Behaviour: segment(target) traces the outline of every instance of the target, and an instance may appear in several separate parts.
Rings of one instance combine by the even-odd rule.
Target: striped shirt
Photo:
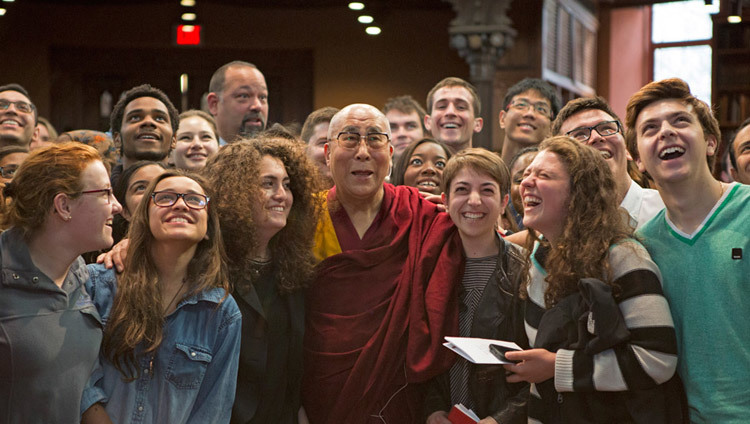
[[[474,314],[481,300],[485,288],[495,269],[498,257],[494,255],[489,257],[479,258],[467,258],[463,277],[461,285],[459,305],[459,336],[470,338]],[[469,374],[469,362],[459,358],[450,369],[450,381],[451,401],[454,405],[460,403],[469,408],[476,408],[469,394],[468,382]]]
[[[613,282],[621,288],[615,299],[630,335],[628,339],[615,347],[590,355],[582,349],[574,350],[562,348],[557,350],[555,365],[554,390],[540,390],[538,386],[548,383],[532,384],[529,405],[529,423],[545,422],[545,412],[551,403],[562,401],[562,397],[553,392],[617,392],[649,388],[666,382],[673,376],[677,362],[674,327],[667,302],[662,293],[660,272],[643,247],[633,239],[610,247],[608,260],[612,271]],[[529,297],[526,304],[525,321],[526,330],[531,347],[539,347],[537,341],[538,326],[545,312],[544,294],[547,287],[546,272],[542,266],[546,252],[536,243],[530,269]],[[545,399],[550,395],[556,399]]]

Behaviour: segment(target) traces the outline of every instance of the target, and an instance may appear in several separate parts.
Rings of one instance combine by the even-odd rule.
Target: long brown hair
[[[548,308],[553,306],[564,297],[577,291],[577,285],[580,278],[592,277],[602,279],[613,287],[616,294],[618,288],[612,283],[611,268],[608,261],[609,247],[632,236],[633,230],[629,227],[625,211],[619,208],[616,198],[615,184],[611,171],[598,151],[567,136],[555,136],[545,140],[540,144],[539,151],[547,150],[555,154],[564,165],[570,176],[570,190],[567,208],[567,215],[563,224],[563,231],[553,244],[547,239],[538,239],[534,231],[529,231],[527,246],[533,246],[533,242],[539,240],[542,247],[550,250],[543,265],[547,273],[546,279],[548,286],[545,295],[545,303]],[[526,263],[527,269],[530,265],[532,249],[529,249]],[[524,292],[529,281],[525,281]]]
[[[307,157],[302,144],[279,137],[262,134],[252,139],[245,139],[223,147],[207,164],[202,172],[209,177],[216,191],[216,200],[214,204],[219,214],[229,260],[229,267],[233,282],[243,279],[253,279],[250,260],[256,241],[253,211],[259,205],[260,189],[259,164],[265,155],[280,159],[289,175],[293,201],[286,226],[270,239],[268,248],[279,276],[277,287],[281,293],[289,293],[307,286],[312,276],[315,261],[312,251],[313,239],[321,205],[320,199],[314,195],[320,188],[315,167]]]
[[[140,374],[135,355],[136,346],[143,345],[143,353],[150,353],[158,348],[163,338],[164,316],[156,266],[150,254],[154,239],[150,229],[148,211],[151,201],[151,195],[160,181],[172,177],[187,177],[198,183],[209,198],[207,236],[197,244],[195,253],[188,265],[186,280],[189,285],[187,291],[178,301],[215,287],[223,288],[228,295],[230,288],[225,262],[223,242],[216,208],[212,205],[214,193],[206,179],[193,173],[175,169],[166,172],[155,179],[149,186],[136,210],[128,232],[129,244],[123,273],[118,276],[118,291],[114,301],[109,321],[105,329],[102,347],[104,355],[111,361],[126,380],[136,379]]]

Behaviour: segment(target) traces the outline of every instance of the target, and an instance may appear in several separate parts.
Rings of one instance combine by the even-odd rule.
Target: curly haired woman
[[[302,373],[302,343],[304,331],[304,289],[310,280],[315,262],[311,252],[318,211],[316,172],[300,144],[280,136],[262,134],[256,138],[224,146],[204,169],[218,192],[214,204],[218,211],[229,260],[230,277],[234,284],[234,295],[242,312],[242,345],[235,403],[232,412],[232,423],[297,423],[300,407],[300,381]]]
[[[568,422],[605,423],[619,422],[668,423],[679,421],[680,411],[679,383],[673,377],[677,362],[675,333],[668,305],[662,293],[660,273],[643,246],[634,239],[616,202],[614,180],[600,153],[565,136],[543,140],[538,154],[525,171],[520,190],[524,208],[524,224],[544,237],[534,240],[528,259],[529,274],[525,289],[527,299],[525,317],[528,339],[533,349],[507,353],[506,358],[520,363],[505,366],[512,374],[507,381],[527,381],[532,383],[528,411],[530,421],[548,423]]]

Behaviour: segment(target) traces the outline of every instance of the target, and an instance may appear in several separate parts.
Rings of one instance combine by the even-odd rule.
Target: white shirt
[[[631,179],[631,184],[627,194],[619,206],[626,210],[630,216],[630,224],[637,229],[655,216],[658,212],[662,210],[665,206],[657,190],[649,189],[644,189]]]

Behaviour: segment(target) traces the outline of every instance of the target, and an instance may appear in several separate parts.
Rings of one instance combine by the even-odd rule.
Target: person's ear
[[[207,95],[206,100],[210,114],[216,116],[218,109],[219,96],[215,93],[211,92]]]
[[[425,115],[424,120],[424,126],[426,130],[430,133],[431,133],[432,129],[432,124],[430,115]]]
[[[713,135],[707,135],[706,138],[707,145],[706,154],[708,156],[713,156],[716,154],[716,150],[718,145],[717,138]]]
[[[330,141],[324,145],[324,153],[326,164],[330,169],[330,154],[331,156],[330,147]]]
[[[483,118],[479,117],[474,119],[474,132],[477,133],[481,132],[481,131],[483,127]]]
[[[506,125],[504,121],[506,115],[506,111],[505,110],[501,110],[499,114],[498,120],[499,122],[500,128],[504,130]]]
[[[58,193],[53,199],[53,209],[56,214],[64,221],[68,221],[72,219],[72,206],[70,197],[64,193]]]
[[[509,198],[509,194],[506,194],[502,197],[501,202],[501,214],[504,212],[509,202],[510,196]]]

